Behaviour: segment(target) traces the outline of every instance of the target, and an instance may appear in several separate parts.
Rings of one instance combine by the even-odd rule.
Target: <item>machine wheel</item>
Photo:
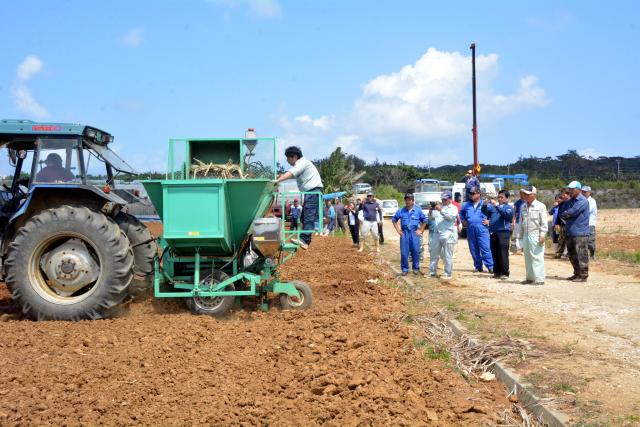
[[[38,320],[66,320],[97,319],[109,316],[128,295],[128,288],[132,279],[133,254],[127,238],[114,221],[102,214],[84,207],[64,206],[58,208],[45,210],[27,221],[18,231],[9,248],[6,282],[15,301],[27,317]]]
[[[154,270],[154,260],[158,255],[158,250],[156,242],[151,233],[145,225],[134,216],[121,211],[115,218],[116,223],[124,232],[129,240],[134,256],[134,265],[133,270],[134,274],[141,277],[145,277],[151,275]]]
[[[290,296],[286,294],[280,294],[280,304],[282,309],[287,310],[291,309],[296,310],[303,310],[308,308],[311,306],[313,298],[311,289],[308,284],[302,281],[293,281],[291,282],[300,293],[302,298],[295,298]]]
[[[222,316],[228,312],[234,304],[235,298],[234,296],[221,296],[219,297],[192,297],[185,300],[187,306],[194,314],[203,315],[208,315],[216,317]],[[218,284],[229,278],[228,275],[220,270],[215,270],[201,281],[202,284]],[[235,287],[234,284],[230,284],[225,287],[225,291],[234,291]]]

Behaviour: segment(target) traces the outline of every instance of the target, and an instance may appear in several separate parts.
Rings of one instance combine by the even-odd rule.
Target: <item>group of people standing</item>
[[[395,228],[400,236],[401,264],[402,275],[409,273],[409,257],[411,257],[411,268],[414,274],[421,274],[419,253],[422,236],[428,223],[430,262],[428,275],[435,278],[439,259],[443,259],[445,269],[441,279],[449,279],[452,273],[453,255],[458,236],[457,221],[466,229],[468,245],[473,261],[475,272],[488,271],[494,278],[504,280],[510,277],[509,259],[510,251],[514,246],[521,249],[524,256],[526,273],[522,285],[543,285],[545,281],[544,255],[546,238],[549,230],[549,215],[553,215],[552,224],[560,242],[566,244],[574,273],[566,279],[576,282],[585,282],[588,277],[588,263],[595,255],[595,230],[597,206],[591,195],[591,189],[574,180],[567,186],[550,211],[537,198],[536,186],[526,186],[519,191],[520,199],[513,205],[509,202],[511,194],[506,190],[501,190],[496,199],[488,197],[483,199],[479,187],[473,186],[468,189],[468,200],[459,209],[452,200],[450,192],[443,192],[441,196],[442,202],[431,207],[427,215],[415,205],[413,195],[405,194],[405,206],[396,213],[392,220]]]

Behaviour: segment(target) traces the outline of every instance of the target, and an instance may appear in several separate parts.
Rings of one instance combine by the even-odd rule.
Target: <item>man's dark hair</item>
[[[510,196],[510,192],[508,190],[504,189],[502,190],[500,190],[498,194],[502,194],[507,198],[511,197]]]
[[[285,155],[287,158],[296,156],[299,159],[303,157],[303,156],[302,152],[300,148],[296,146],[290,146],[285,149]]]
[[[462,198],[460,193],[456,192],[454,197],[454,201],[459,202],[457,203],[461,202]]]

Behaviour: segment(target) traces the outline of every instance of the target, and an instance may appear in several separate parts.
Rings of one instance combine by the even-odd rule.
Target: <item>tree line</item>
[[[402,162],[392,163],[376,161],[368,163],[359,157],[344,152],[338,147],[327,157],[313,161],[319,169],[326,191],[350,191],[354,182],[367,182],[376,187],[389,186],[400,192],[413,191],[414,181],[420,178],[433,178],[455,182],[459,182],[472,165],[444,165],[436,167],[406,164]],[[481,164],[481,173],[494,174],[510,174],[523,173],[529,175],[529,181],[533,183],[545,183],[552,188],[562,185],[565,181],[578,180],[590,183],[608,181],[638,182],[640,178],[640,156],[630,157],[609,157],[603,156],[595,158],[581,155],[575,150],[570,150],[563,154],[553,157],[521,157],[514,163],[507,165]]]

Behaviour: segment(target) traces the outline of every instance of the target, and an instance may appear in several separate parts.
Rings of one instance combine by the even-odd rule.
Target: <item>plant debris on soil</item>
[[[274,306],[266,313],[237,308],[224,320],[190,314],[179,300],[153,299],[147,291],[128,304],[121,317],[98,321],[64,322],[35,322],[15,319],[0,323],[0,425],[122,424],[183,425],[195,424],[306,425],[484,425],[501,423],[501,413],[512,410],[503,387],[496,382],[466,381],[447,361],[430,359],[416,346],[409,327],[399,321],[405,308],[402,296],[387,284],[392,278],[373,256],[356,252],[345,240],[334,238],[315,238],[309,250],[299,252],[280,269],[285,280],[304,280],[313,288],[314,304],[308,311],[282,311]]]

